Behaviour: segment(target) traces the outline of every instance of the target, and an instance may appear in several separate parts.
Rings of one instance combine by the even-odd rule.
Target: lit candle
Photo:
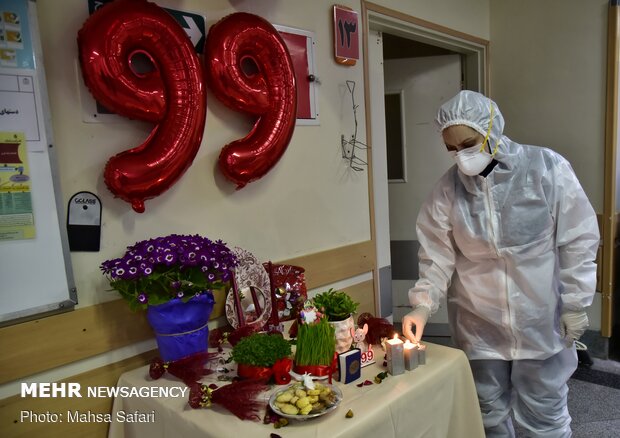
[[[413,343],[406,339],[404,346],[404,366],[406,370],[410,371],[416,368],[418,364],[418,350]]]
[[[426,350],[426,346],[420,343],[417,344],[418,356],[418,365],[422,365],[426,364],[426,354],[425,356]]]
[[[388,372],[393,375],[403,374],[404,370],[404,360],[403,343],[396,334],[393,339],[387,340],[386,344],[387,362]]]

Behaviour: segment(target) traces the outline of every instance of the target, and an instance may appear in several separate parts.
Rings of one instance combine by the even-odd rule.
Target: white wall
[[[564,155],[572,164],[596,211],[603,213],[603,187],[606,62],[607,0],[548,0],[543,2],[535,0],[524,0],[517,2],[491,2],[491,92],[506,120],[505,133],[517,142],[547,146]]]
[[[240,11],[256,13],[273,23],[313,31],[316,37],[316,64],[321,82],[319,93],[320,126],[297,126],[292,141],[279,163],[264,177],[240,190],[222,176],[216,166],[218,155],[224,145],[246,135],[252,125],[246,117],[224,107],[212,94],[208,93],[206,126],[201,147],[192,165],[175,185],[157,198],[146,202],[146,213],[134,213],[126,202],[114,198],[104,185],[102,175],[105,163],[109,157],[142,142],[150,130],[146,124],[137,122],[87,124],[82,122],[80,98],[78,94],[80,74],[77,64],[77,33],[87,17],[87,0],[62,0],[37,1],[55,141],[59,158],[60,181],[65,205],[74,193],[84,190],[95,192],[101,199],[103,208],[101,252],[95,253],[72,253],[72,259],[80,307],[118,297],[110,291],[99,270],[100,263],[109,258],[120,256],[126,245],[142,239],[173,233],[199,233],[249,250],[262,260],[280,260],[370,239],[370,228],[367,172],[353,172],[341,158],[340,134],[351,135],[353,128],[352,108],[345,83],[348,79],[357,81],[356,101],[360,106],[358,119],[360,133],[365,134],[362,59],[352,68],[336,64],[333,58],[331,3],[317,7],[317,3],[301,1],[242,1],[156,0],[159,5],[206,15],[207,28],[228,14]],[[344,5],[359,9],[359,2],[345,0]]]
[[[535,0],[524,0],[517,2],[490,2],[491,36],[491,95],[497,102],[506,120],[505,133],[515,141],[550,147],[563,155],[570,161],[596,212],[602,215],[604,190],[605,108],[606,64],[607,0],[548,0],[543,2]],[[600,294],[596,294],[595,300],[588,312],[592,330],[600,329],[601,315]]]
[[[490,39],[489,16],[489,10],[490,0],[444,0],[438,1],[416,0],[380,0],[373,2],[408,15],[464,33],[488,40]]]

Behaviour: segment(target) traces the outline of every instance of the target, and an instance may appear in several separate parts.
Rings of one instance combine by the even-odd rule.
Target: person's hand
[[[561,336],[571,343],[575,340],[577,340],[582,336],[589,324],[587,315],[585,311],[564,311],[561,316],[560,327],[560,332]]]
[[[429,309],[423,306],[417,306],[415,309],[404,316],[402,322],[402,331],[404,336],[408,339],[413,342],[421,341],[424,329],[430,313]],[[415,335],[413,334],[412,327],[415,327]]]

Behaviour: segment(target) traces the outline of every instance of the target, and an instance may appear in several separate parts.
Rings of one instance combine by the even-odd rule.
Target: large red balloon
[[[277,163],[287,148],[295,127],[297,94],[293,66],[287,47],[276,29],[261,17],[247,13],[234,13],[222,19],[210,28],[206,42],[206,72],[208,84],[217,98],[230,108],[258,117],[254,126],[246,137],[226,145],[220,153],[219,168],[227,178],[236,183],[238,189],[263,176]],[[248,72],[248,66],[253,67],[256,71]]]
[[[155,127],[144,143],[109,159],[104,172],[104,180],[111,192],[131,204],[134,210],[140,213],[144,211],[144,201],[160,195],[179,179],[191,164],[200,146],[206,117],[206,95],[203,84],[203,68],[191,42],[182,28],[168,13],[158,6],[145,0],[116,0],[103,6],[87,19],[78,34],[79,56],[85,83],[95,98],[110,110],[127,117],[156,123]],[[148,58],[155,68],[152,72],[140,73],[132,64],[138,55]]]

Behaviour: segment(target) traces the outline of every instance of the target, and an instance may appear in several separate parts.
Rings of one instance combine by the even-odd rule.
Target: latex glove
[[[577,340],[582,336],[589,324],[587,313],[584,311],[564,311],[561,316],[560,327],[560,335],[572,344],[572,341]]]
[[[402,322],[402,331],[404,336],[413,342],[421,341],[424,329],[430,314],[430,310],[423,306],[417,306],[415,309],[404,316]],[[415,327],[416,335],[413,334],[412,327]]]

